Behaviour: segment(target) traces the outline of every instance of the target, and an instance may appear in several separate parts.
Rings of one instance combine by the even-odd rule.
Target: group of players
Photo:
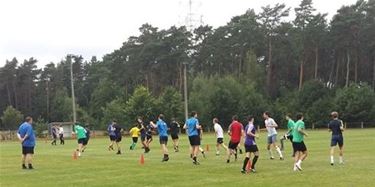
[[[232,154],[237,161],[237,150],[241,152],[240,145],[242,141],[245,149],[245,156],[241,173],[252,172],[256,172],[255,168],[259,155],[259,150],[256,143],[256,139],[259,138],[254,122],[254,116],[247,116],[245,128],[239,120],[238,116],[234,115],[228,129],[228,133],[230,137],[228,147],[224,145],[224,133],[217,117],[213,119],[214,128],[217,139],[216,150],[216,155],[220,155],[220,147],[223,147],[227,152],[227,163],[230,163]],[[290,114],[285,115],[288,122],[288,131],[281,139],[281,149],[277,144],[277,133],[276,129],[278,125],[271,117],[269,112],[264,112],[263,117],[265,121],[265,127],[267,131],[267,148],[270,159],[274,159],[272,148],[276,150],[279,156],[280,160],[284,160],[282,152],[284,148],[284,141],[288,139],[292,142],[293,148],[294,166],[293,171],[302,171],[301,165],[307,156],[307,149],[304,141],[304,137],[309,135],[305,132],[304,116],[300,113],[296,115],[296,122],[293,121]],[[132,143],[129,149],[133,151],[138,141],[138,137],[141,136],[141,142],[146,154],[150,151],[150,144],[153,139],[152,137],[153,129],[157,129],[159,136],[159,141],[163,155],[162,162],[166,162],[170,159],[167,146],[168,138],[168,129],[171,133],[175,152],[179,151],[178,143],[180,124],[172,118],[170,127],[166,124],[164,115],[160,114],[156,123],[151,121],[146,125],[139,116],[137,123],[129,132],[132,137]],[[199,122],[197,112],[192,112],[190,116],[186,121],[183,127],[187,133],[190,145],[190,155],[194,165],[200,164],[197,158],[199,152],[205,153],[201,147],[200,148],[203,129]],[[22,145],[22,168],[27,170],[26,163],[28,163],[29,169],[33,169],[32,162],[32,155],[34,154],[35,136],[31,126],[32,122],[32,117],[27,117],[25,122],[20,126],[17,135]],[[339,163],[343,164],[343,137],[342,132],[344,129],[342,121],[338,119],[338,112],[331,112],[332,119],[327,128],[332,132],[331,145],[331,165],[334,165],[334,149],[338,143],[340,150]],[[117,154],[121,154],[121,146],[118,144],[121,142],[123,129],[118,125],[115,119],[108,126],[107,130],[111,142],[107,150],[114,150],[113,146],[116,145],[117,150]],[[78,144],[77,152],[79,157],[84,152],[90,136],[90,130],[77,122],[74,126],[74,134],[77,136]],[[250,162],[251,167],[247,168]],[[57,141],[54,139],[53,144]]]

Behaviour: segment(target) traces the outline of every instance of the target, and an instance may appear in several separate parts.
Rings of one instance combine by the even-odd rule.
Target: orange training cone
[[[145,163],[144,158],[144,154],[141,154],[140,161],[139,161],[141,165],[144,165],[144,161]]]
[[[77,152],[78,151],[74,151],[72,156],[73,160],[77,160],[78,157]]]
[[[209,145],[207,143],[206,148],[207,153],[209,150]]]
[[[246,171],[249,172],[252,168],[252,162],[249,160],[246,166]]]

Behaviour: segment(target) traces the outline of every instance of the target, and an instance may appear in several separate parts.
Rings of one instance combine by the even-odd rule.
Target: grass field
[[[199,156],[201,165],[197,166],[193,165],[189,157],[187,136],[181,135],[180,140],[181,144],[179,153],[173,152],[171,140],[169,141],[170,155],[170,161],[166,163],[161,163],[162,154],[158,144],[158,137],[154,137],[150,153],[145,155],[145,164],[140,166],[139,161],[142,150],[139,143],[133,152],[128,149],[131,141],[130,137],[125,137],[121,143],[124,151],[123,155],[115,155],[115,151],[109,152],[106,148],[109,141],[105,138],[90,139],[89,146],[83,156],[77,160],[72,160],[72,153],[76,145],[76,140],[67,140],[65,146],[52,146],[43,140],[38,140],[34,160],[35,170],[22,170],[20,166],[20,146],[18,142],[0,142],[0,187],[23,186],[144,186],[195,186],[241,186],[356,186],[375,186],[375,180],[375,129],[365,129],[361,130],[346,130],[345,135],[345,165],[330,166],[328,152],[330,136],[327,131],[309,131],[309,136],[305,141],[310,154],[303,164],[303,172],[292,172],[293,162],[291,156],[291,146],[289,142],[286,143],[285,160],[269,160],[265,147],[266,133],[261,133],[258,143],[260,151],[260,159],[257,164],[257,173],[244,175],[240,173],[244,155],[240,155],[238,162],[225,163],[224,151],[220,156],[215,156],[215,138],[213,134],[206,134],[202,142],[204,146],[209,145],[209,149],[206,160]]]

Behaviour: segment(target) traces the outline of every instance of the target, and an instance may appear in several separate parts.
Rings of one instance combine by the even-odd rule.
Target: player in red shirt
[[[241,140],[244,133],[243,126],[238,120],[238,116],[236,115],[235,114],[232,118],[232,122],[229,127],[228,132],[231,138],[228,147],[229,149],[228,152],[227,164],[228,162],[229,164],[231,155],[234,154],[235,156],[235,160],[237,160],[237,154],[236,149]]]

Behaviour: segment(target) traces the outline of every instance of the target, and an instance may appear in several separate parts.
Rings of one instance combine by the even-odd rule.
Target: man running
[[[292,132],[293,138],[293,146],[295,151],[294,164],[294,171],[298,171],[296,170],[302,171],[302,166],[301,168],[302,161],[304,161],[307,156],[307,149],[304,143],[304,136],[308,136],[308,134],[304,131],[305,129],[305,125],[303,121],[304,117],[303,118],[303,114],[299,113],[296,117],[298,121],[294,124],[294,127]]]
[[[243,126],[238,120],[238,116],[236,115],[235,114],[232,118],[232,122],[229,127],[228,132],[228,133],[231,138],[229,142],[228,148],[229,148],[228,154],[227,163],[230,163],[230,158],[233,153],[235,157],[235,162],[237,159],[237,152],[236,150],[239,144],[244,133]]]
[[[250,171],[254,173],[256,172],[255,167],[257,161],[259,156],[259,153],[258,148],[255,141],[255,138],[258,138],[258,135],[256,135],[256,130],[254,124],[254,118],[253,116],[249,116],[248,119],[248,123],[245,128],[245,143],[244,143],[246,155],[241,172],[245,174],[246,172],[246,167],[251,157],[251,153],[255,154],[254,155],[251,166],[251,170]]]
[[[138,138],[140,134],[141,129],[138,127],[141,125],[137,124],[132,128],[130,129],[129,134],[131,135],[132,139],[132,144],[130,146],[130,150],[134,150],[136,145],[138,141]]]
[[[28,169],[34,169],[32,165],[32,159],[34,152],[34,148],[36,144],[35,139],[35,135],[32,127],[33,119],[29,116],[25,118],[25,122],[21,124],[18,130],[17,135],[18,138],[22,145],[22,169],[27,169],[26,164],[27,162],[28,166]]]
[[[114,124],[113,125],[115,137],[115,141],[117,149],[117,153],[116,154],[120,155],[121,153],[121,148],[120,143],[122,140],[122,129],[123,131],[122,127],[121,127],[116,123]]]
[[[333,117],[332,121],[330,121],[328,126],[329,130],[329,132],[332,132],[331,143],[330,154],[331,164],[333,167],[334,163],[334,151],[337,144],[338,144],[339,148],[339,163],[342,164],[344,163],[343,158],[343,151],[344,141],[342,132],[344,131],[344,128],[342,120],[338,119],[338,112],[332,112],[331,115],[332,119]]]
[[[227,152],[228,150],[228,149],[225,145],[223,140],[224,136],[223,130],[220,124],[219,125],[219,121],[218,118],[214,118],[213,120],[214,128],[217,140],[216,149],[216,155],[217,157],[220,153],[220,146],[224,148]]]
[[[60,145],[64,145],[65,144],[64,137],[64,130],[62,125],[60,125],[58,129],[59,137],[60,141]]]
[[[83,145],[86,139],[86,131],[80,124],[80,122],[79,124],[78,122],[74,124],[74,132],[72,133],[76,134],[78,143],[78,148],[75,150],[78,152],[78,156],[80,157],[83,149]]]
[[[280,139],[281,147],[281,151],[285,150],[284,149],[284,141],[288,139],[289,139],[291,143],[293,143],[292,140],[293,136],[292,135],[292,130],[294,125],[294,121],[291,119],[291,115],[289,112],[285,117],[288,122],[287,125],[288,132]],[[294,155],[295,151],[293,149],[292,157],[294,157]]]
[[[170,126],[170,132],[171,136],[174,146],[174,148],[175,152],[179,152],[179,136],[178,136],[180,129],[180,124],[174,119],[176,118],[172,118]]]
[[[86,138],[84,142],[83,141],[83,145],[82,152],[84,152],[88,144],[90,138],[91,132],[87,124],[84,128],[86,132]]]
[[[271,149],[271,146],[275,148],[279,155],[281,161],[282,160],[284,159],[282,153],[280,149],[277,145],[276,143],[277,139],[277,133],[276,129],[278,126],[274,120],[270,117],[270,113],[267,111],[263,113],[263,117],[265,120],[265,126],[267,130],[268,134],[267,141],[267,149],[271,160],[275,159],[274,158],[273,153]]]
[[[113,146],[116,140],[116,137],[114,125],[118,122],[116,120],[112,120],[112,122],[108,125],[107,129],[108,135],[110,139],[110,143],[108,147],[109,152],[110,150],[114,150]]]
[[[143,122],[142,118],[140,117],[138,117],[137,120],[140,130],[141,140],[141,142],[145,151],[144,152],[144,153],[148,153],[149,152],[149,148],[147,142],[147,129]]]
[[[56,144],[57,136],[57,129],[56,125],[53,125],[51,128],[52,135],[53,141],[52,140],[51,145],[58,145]]]
[[[168,137],[168,132],[167,134],[168,127],[166,123],[164,121],[164,115],[162,114],[160,114],[158,118],[158,121],[156,125],[152,124],[154,123],[149,123],[153,125],[153,127],[158,129],[159,135],[159,142],[161,146],[162,151],[164,156],[163,157],[162,162],[167,162],[169,159],[168,151],[167,147]]]
[[[191,156],[193,160],[193,164],[198,165],[200,164],[197,159],[197,155],[199,150],[200,142],[199,132],[197,131],[200,131],[201,127],[197,118],[198,116],[197,112],[193,111],[193,113],[192,111],[189,120],[188,118],[183,128],[186,129],[187,129],[187,133],[189,138],[189,140],[191,147]]]

